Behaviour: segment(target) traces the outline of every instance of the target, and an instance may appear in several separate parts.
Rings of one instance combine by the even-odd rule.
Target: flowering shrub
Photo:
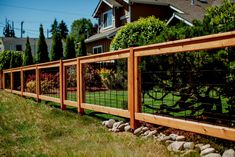
[[[49,91],[51,91],[57,88],[59,88],[59,73],[54,74],[50,73],[41,73],[40,76],[40,82],[41,92],[42,94],[49,93]],[[35,74],[31,74],[27,76],[26,83],[26,91],[28,92],[35,93],[36,91],[36,78]]]
[[[32,81],[28,81],[26,84],[26,92],[35,93],[36,91],[36,81],[34,80],[30,80]]]
[[[125,89],[126,87],[127,79],[124,78],[123,74],[120,73],[120,72],[112,70],[105,68],[101,68],[98,72],[100,76],[102,84],[103,87],[107,89]]]
[[[100,88],[102,87],[102,83],[101,78],[99,74],[97,69],[95,69],[95,64],[88,64],[84,67],[85,69],[85,81],[86,87],[88,90],[92,90],[92,88]]]
[[[77,83],[77,81],[76,76],[77,78],[76,70],[76,66],[71,66],[71,67],[67,69],[67,77],[66,75],[67,79],[67,87],[69,88],[73,87],[76,87]]]

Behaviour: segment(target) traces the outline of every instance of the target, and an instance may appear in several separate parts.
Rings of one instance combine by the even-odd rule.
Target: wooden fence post
[[[24,73],[22,68],[21,67],[20,74],[21,88],[21,96],[23,96],[24,88]]]
[[[130,48],[130,55],[128,59],[128,109],[130,113],[130,125],[132,129],[135,129],[137,127],[137,123],[135,119],[135,96],[134,92],[135,94],[134,77],[135,79],[134,72],[134,53],[133,48]]]
[[[3,89],[3,71],[0,70],[0,89]]]
[[[14,82],[13,73],[11,69],[10,76],[10,81],[11,93],[12,91],[14,86]]]
[[[85,88],[84,85],[83,74],[84,74],[83,70],[82,65],[80,62],[79,57],[77,60],[77,94],[78,110],[78,114],[79,112],[82,116],[84,113],[84,109],[81,107],[81,103],[85,102],[84,101],[84,96],[85,98],[84,93],[85,95],[84,88]]]
[[[36,92],[37,98],[37,102],[40,102],[39,96],[41,93],[41,92],[40,89],[41,91],[40,86],[41,86],[40,81],[40,68],[39,70],[38,65],[36,65]]]
[[[63,75],[64,73],[63,62],[64,61],[60,60],[59,72],[60,76],[60,97],[61,109],[64,110],[66,109],[66,105],[64,105],[64,94],[65,86],[64,88],[65,84],[63,81],[64,80],[63,78],[64,76]]]
[[[63,101],[67,100],[67,73],[66,66],[63,65]]]
[[[3,71],[3,89],[5,89],[5,73]]]

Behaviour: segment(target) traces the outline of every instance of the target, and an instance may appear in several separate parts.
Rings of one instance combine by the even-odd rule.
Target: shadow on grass
[[[116,116],[112,115],[99,112],[97,112],[90,110],[85,110],[85,114],[91,117],[93,117],[97,119],[102,121],[110,119],[113,119],[121,121],[128,122],[129,120],[129,119],[118,116]],[[60,109],[61,108],[59,103],[56,103],[48,101],[41,101],[40,104],[44,104],[48,106],[49,107],[57,109]],[[77,115],[78,111],[77,113],[77,108],[68,106],[66,106],[66,111],[69,112],[76,113]],[[28,98],[35,101],[37,100],[35,99],[34,99]]]

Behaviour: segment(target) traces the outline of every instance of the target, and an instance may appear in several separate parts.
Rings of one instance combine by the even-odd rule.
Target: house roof
[[[113,29],[100,33],[98,33],[92,36],[85,40],[85,43],[93,42],[94,41],[107,38],[111,38],[111,37],[115,36],[116,32],[122,27],[118,27],[118,28]]]
[[[92,17],[96,18],[96,17],[101,5],[104,3],[110,7],[112,8],[115,7],[121,7],[123,6],[114,0],[100,0],[95,10],[92,15]]]
[[[194,0],[194,5],[192,5],[192,0],[131,0],[132,3],[153,4],[151,5],[166,5],[171,7],[171,9],[175,10],[177,15],[178,16],[187,21],[191,23],[195,19],[201,20],[203,19],[206,8],[211,6],[220,4],[220,0],[205,0],[208,2],[201,2],[198,0]]]
[[[128,0],[130,1],[125,1],[126,3],[133,4],[133,3],[146,4],[156,5],[163,6],[168,6],[173,10],[175,11],[171,18],[169,19],[168,23],[170,23],[172,19],[176,18],[182,21],[191,26],[193,25],[192,22],[194,19],[201,20],[203,19],[206,9],[206,8],[212,6],[221,4],[221,0],[206,0],[206,2],[202,2],[202,0],[194,0],[194,4],[192,6],[192,0]],[[119,28],[117,28],[106,32],[100,33],[97,34],[92,36],[86,40],[87,43],[90,42],[101,39],[111,37],[110,34],[114,34],[114,36]],[[114,0],[100,0],[99,4],[97,5],[96,9],[93,14],[93,17],[97,17],[96,16],[100,7],[102,3],[105,3],[111,7],[119,7],[122,5],[120,4]]]

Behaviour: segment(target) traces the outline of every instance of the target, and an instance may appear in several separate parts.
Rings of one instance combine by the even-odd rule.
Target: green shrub
[[[139,46],[144,45],[151,44],[155,42],[156,38],[160,33],[166,29],[166,23],[157,19],[153,16],[146,18],[141,18],[137,21],[135,22],[129,23],[119,30],[114,38],[111,43],[110,48],[111,50],[115,50],[127,48],[133,46]]]
[[[11,68],[18,67],[22,65],[22,52],[13,51],[7,50],[5,50],[1,52],[0,55],[0,70]]]
[[[203,22],[204,31],[208,34],[230,31],[235,29],[235,3],[230,0],[224,0],[223,3],[223,5],[211,7],[207,9],[207,10],[204,17]]]

